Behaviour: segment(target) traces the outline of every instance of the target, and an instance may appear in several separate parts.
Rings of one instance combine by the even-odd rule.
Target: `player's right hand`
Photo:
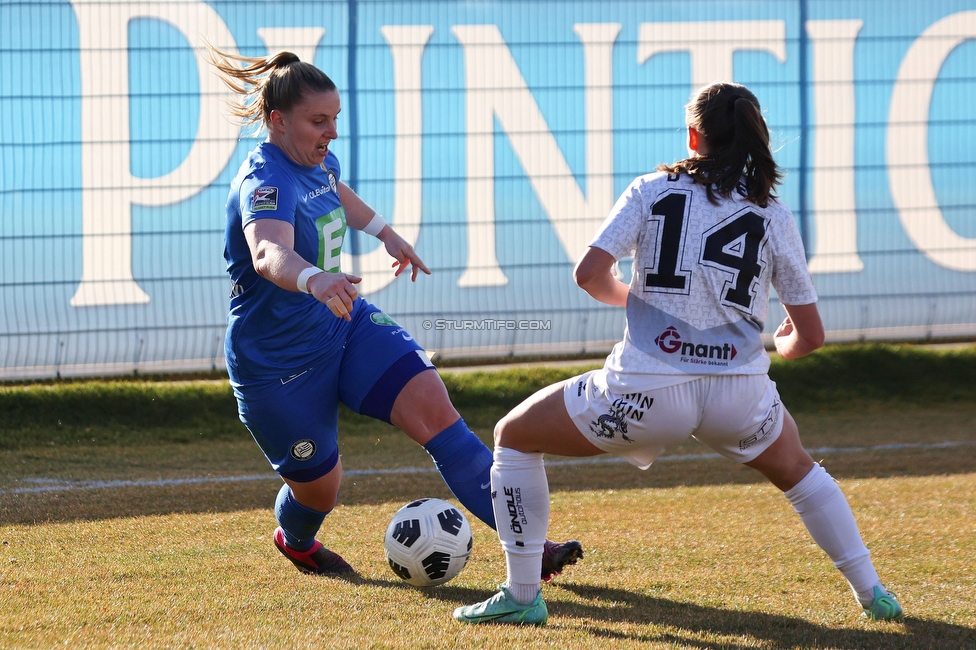
[[[312,295],[318,300],[326,305],[335,316],[350,322],[354,302],[358,297],[358,291],[355,285],[361,282],[362,278],[347,273],[330,273],[326,272],[315,275],[310,278],[307,285]]]

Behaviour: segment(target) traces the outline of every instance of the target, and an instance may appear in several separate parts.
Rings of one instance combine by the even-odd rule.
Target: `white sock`
[[[880,580],[871,560],[869,551],[862,541],[855,519],[848,503],[838,485],[820,465],[815,463],[810,472],[796,485],[785,493],[813,539],[828,555],[850,584],[852,589],[863,605],[869,605],[873,597],[873,587],[881,584]]]
[[[516,602],[527,604],[532,602],[540,591],[541,565],[549,518],[549,488],[541,453],[524,453],[496,446],[491,472],[492,502],[499,539],[506,555],[507,575],[506,587]]]

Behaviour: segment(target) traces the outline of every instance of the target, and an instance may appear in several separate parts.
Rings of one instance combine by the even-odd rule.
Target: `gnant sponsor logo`
[[[290,452],[292,457],[297,460],[302,461],[310,459],[315,454],[316,448],[315,442],[309,439],[304,439],[298,441],[292,445]]]
[[[680,353],[682,362],[706,365],[728,365],[728,362],[735,358],[737,351],[734,345],[727,343],[720,345],[712,345],[687,341],[683,341],[679,332],[674,326],[670,326],[655,338],[655,344],[664,352],[668,354]]]
[[[519,534],[523,533],[522,525],[527,523],[524,511],[520,489],[517,487],[513,488],[503,487],[504,494],[506,495],[506,505],[508,514],[510,518],[510,528],[514,533]],[[521,544],[517,542],[517,545]]]

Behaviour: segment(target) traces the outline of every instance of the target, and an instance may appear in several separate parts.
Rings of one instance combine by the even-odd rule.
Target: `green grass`
[[[553,536],[582,538],[588,557],[544,589],[551,614],[548,628],[464,627],[450,620],[452,608],[488,597],[504,574],[504,562],[492,532],[476,523],[473,559],[458,578],[441,588],[413,589],[398,581],[386,567],[380,550],[383,528],[400,502],[340,506],[327,519],[326,540],[358,568],[362,578],[352,582],[299,575],[271,546],[272,517],[269,508],[85,520],[32,526],[3,525],[0,577],[5,602],[0,624],[1,647],[190,647],[471,648],[500,647],[617,648],[971,648],[976,641],[976,599],[973,595],[973,498],[976,475],[849,480],[843,483],[880,572],[900,594],[909,616],[905,625],[864,622],[842,578],[810,540],[784,500],[766,485],[719,485],[682,488],[605,489],[557,492],[553,495]]]
[[[236,440],[244,430],[237,417],[236,403],[225,378],[173,382],[135,379],[0,386],[0,449],[14,449],[39,445],[142,444],[151,441],[188,442],[199,440]],[[894,405],[916,405],[976,402],[976,346],[940,351],[917,346],[855,345],[827,347],[805,358],[787,363],[775,357],[770,371],[787,406],[795,413],[857,408],[866,402]],[[536,390],[603,363],[582,361],[578,367],[519,367],[502,371],[461,373],[448,370],[441,373],[456,406],[467,419],[490,426],[507,411]],[[351,435],[370,430],[372,422],[346,411],[343,418],[343,435]]]
[[[234,399],[223,380],[70,382],[0,388],[0,648],[92,647],[473,648],[491,647],[761,649],[976,648],[976,380],[973,348],[939,352],[895,345],[830,347],[800,362],[774,363],[772,373],[799,424],[804,441],[845,490],[882,578],[899,594],[909,617],[904,625],[863,621],[843,579],[809,537],[784,498],[750,469],[702,455],[710,450],[691,440],[644,473],[623,463],[569,465],[547,459],[552,496],[552,537],[582,539],[587,557],[544,590],[551,614],[547,628],[464,627],[450,620],[452,608],[488,597],[505,574],[504,561],[493,532],[474,520],[474,556],[460,576],[442,588],[416,589],[401,583],[383,563],[382,536],[390,516],[406,501],[419,496],[452,497],[434,472],[368,473],[371,469],[430,468],[426,453],[393,428],[344,412],[341,437],[345,476],[340,504],[327,519],[320,538],[356,566],[362,578],[351,582],[303,576],[292,568],[271,546],[273,498],[280,483],[236,417]],[[497,373],[443,373],[458,408],[486,442],[496,419],[526,395],[576,369],[520,368]],[[23,492],[39,480],[133,482],[113,488]],[[252,480],[178,484],[164,481],[242,476]]]

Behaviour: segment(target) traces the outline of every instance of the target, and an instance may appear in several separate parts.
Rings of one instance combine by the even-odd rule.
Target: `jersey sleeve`
[[[634,254],[642,226],[645,220],[644,209],[644,178],[639,176],[621,195],[589,245],[606,251],[617,260],[630,257]]]
[[[818,298],[807,264],[801,237],[793,216],[789,210],[784,208],[783,213],[773,221],[776,231],[771,239],[773,243],[773,266],[771,282],[783,304],[790,305],[802,305],[814,303]]]
[[[297,197],[293,183],[282,174],[275,172],[270,165],[254,171],[244,179],[241,185],[239,198],[242,221],[242,228],[257,219],[270,218],[288,222],[294,226],[297,203]]]

